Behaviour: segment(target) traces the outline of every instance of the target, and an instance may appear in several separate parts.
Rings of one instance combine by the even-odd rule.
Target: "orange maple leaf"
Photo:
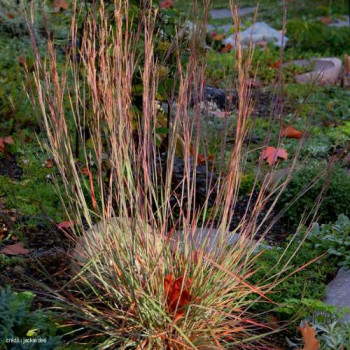
[[[185,311],[185,307],[189,305],[193,299],[194,299],[189,290],[193,281],[189,278],[184,279],[184,277],[182,276],[175,279],[173,275],[170,274],[165,277],[164,284],[164,293],[167,298],[167,307],[170,313],[175,313],[175,317],[177,318],[184,315]]]
[[[303,340],[304,344],[304,348],[300,350],[318,350],[320,346],[320,342],[316,339],[316,333],[314,329],[306,322],[305,324],[298,327],[302,335]]]
[[[288,159],[288,154],[285,149],[280,148],[276,148],[272,146],[270,146],[266,148],[261,154],[262,159],[266,160],[267,162],[270,166],[274,164],[278,161],[278,158],[284,159],[284,160]]]
[[[298,130],[293,127],[295,126],[289,126],[282,129],[282,137],[292,138],[297,139],[301,139],[303,136],[303,132]]]

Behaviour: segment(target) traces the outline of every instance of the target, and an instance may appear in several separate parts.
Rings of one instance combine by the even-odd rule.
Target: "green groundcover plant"
[[[4,289],[0,288],[0,349],[34,349],[47,350],[60,348],[61,344],[61,336],[59,336],[57,327],[50,313],[40,309],[33,311],[31,306],[36,295],[28,291],[15,293],[10,288]]]

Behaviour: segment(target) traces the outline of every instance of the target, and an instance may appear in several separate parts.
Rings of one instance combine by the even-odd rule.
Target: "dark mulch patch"
[[[278,97],[275,92],[273,92],[269,89],[262,89],[252,89],[251,95],[252,94],[253,109],[252,116],[259,117],[268,118],[272,115],[285,115],[293,112],[293,102],[282,95]],[[227,110],[236,110],[238,107],[238,93],[235,91],[230,93],[230,95],[228,98],[229,102],[227,106]]]
[[[33,218],[22,216],[18,211],[12,210],[0,209],[0,227],[2,228],[3,236],[0,242],[1,246],[10,245],[23,241],[26,248],[31,249],[29,254],[18,256],[8,256],[9,263],[2,267],[2,272],[0,278],[0,285],[4,287],[10,284],[14,290],[41,290],[36,281],[43,282],[51,288],[55,288],[62,285],[66,282],[70,261],[67,253],[70,243],[64,232],[53,225],[47,222],[41,217],[34,218],[35,224],[29,224],[30,219],[33,223]]]
[[[211,190],[208,205],[208,209],[214,205],[217,194],[215,186],[218,180],[218,176],[212,173],[211,169],[204,165],[196,166],[196,207],[198,208],[204,205],[209,188]],[[270,245],[281,244],[293,229],[280,219],[275,223],[273,223],[279,212],[279,210],[275,209],[269,214],[269,217],[256,234],[255,238],[259,237],[267,230],[266,239]],[[256,190],[252,195],[250,200],[250,195],[244,195],[239,198],[234,209],[234,216],[230,226],[230,230],[234,230],[240,223],[247,210],[248,213],[248,218],[258,198],[258,193]],[[172,199],[173,209],[172,214],[177,217],[176,213],[181,209],[175,204],[178,203],[176,197],[181,198],[182,192],[182,184],[184,177],[184,161],[180,158],[175,158],[173,175],[172,188],[174,192]],[[267,214],[271,204],[267,204],[258,217],[258,224],[261,223]],[[186,188],[184,190],[184,198],[186,199],[187,195]],[[211,179],[211,186],[207,185]],[[184,209],[186,204],[184,200]],[[274,224],[270,227],[269,227],[272,223]]]
[[[23,170],[18,164],[15,155],[8,153],[3,157],[0,157],[0,175],[9,177],[12,179],[19,181],[21,180],[23,174]]]
[[[283,218],[274,222],[280,211],[274,208],[268,216],[268,219],[263,223],[261,227],[256,234],[255,238],[258,238],[265,233],[265,237],[267,242],[272,245],[280,245],[287,237],[292,231],[293,233],[293,228],[283,222]],[[246,212],[249,213],[247,217],[249,221],[249,214],[251,213],[258,198],[258,193],[257,191],[252,194],[251,199],[249,195],[242,196],[237,202],[235,207],[233,219],[230,225],[230,230],[233,230],[239,226],[240,222],[244,216]],[[271,205],[272,204],[267,204],[262,210],[258,217],[257,224],[259,225],[263,221],[267,214]]]

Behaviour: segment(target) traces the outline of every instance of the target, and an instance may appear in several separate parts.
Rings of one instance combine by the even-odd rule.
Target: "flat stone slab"
[[[233,234],[232,232],[228,232],[223,235],[217,229],[201,228],[196,228],[192,233],[186,234],[187,238],[187,242],[188,246],[192,246],[196,250],[203,250],[209,253],[214,251],[221,240],[225,241],[226,246],[229,246],[235,243],[240,237],[238,234]],[[179,242],[181,246],[185,243],[186,239],[182,230],[177,230],[174,234],[170,240],[174,242]]]
[[[284,66],[296,65],[302,67],[310,68],[311,71],[304,74],[297,75],[295,78],[296,82],[300,84],[309,84],[315,83],[321,85],[329,85],[337,83],[339,81],[342,68],[342,61],[337,58],[314,58],[307,60],[298,60],[287,62]]]
[[[336,277],[328,284],[327,289],[327,295],[324,301],[325,304],[335,306],[349,308],[350,310],[350,270],[345,271],[342,267],[339,271]],[[350,313],[345,314],[345,320],[350,323]]]
[[[230,9],[215,9],[210,12],[211,18],[215,20],[220,19],[226,19],[231,18],[232,20],[232,13]],[[247,8],[242,8],[238,10],[238,15],[240,16],[244,16],[255,12],[256,8],[254,7],[245,7]]]
[[[347,15],[342,15],[341,17],[334,19],[336,20],[327,25],[330,27],[339,27],[337,28],[344,27],[349,27],[349,16]]]

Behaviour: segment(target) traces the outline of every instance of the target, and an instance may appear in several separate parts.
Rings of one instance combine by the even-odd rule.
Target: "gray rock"
[[[257,22],[245,30],[239,33],[239,39],[242,45],[248,46],[251,40],[254,43],[265,41],[274,43],[277,47],[285,46],[288,40],[288,38],[282,35],[281,32],[271,27],[264,22]],[[226,45],[230,44],[235,48],[235,35],[232,35],[224,40],[223,43]]]
[[[210,13],[212,19],[223,19],[232,18],[232,13],[230,9],[214,9],[216,10],[212,10]]]
[[[128,251],[131,251],[132,247],[136,250],[139,259],[136,263],[136,268],[141,269],[143,262],[147,260],[146,255],[155,257],[159,255],[163,246],[163,242],[161,238],[153,232],[151,227],[147,223],[141,222],[133,223],[130,218],[115,217],[103,222],[99,222],[77,239],[76,245],[70,253],[72,258],[71,265],[72,274],[78,273],[81,267],[94,259],[103,252],[106,259],[105,264],[112,264],[112,259],[108,259],[113,256],[115,251],[123,251],[126,256]],[[135,238],[147,245],[147,249],[140,248],[140,244],[135,244]]]
[[[284,66],[286,67],[291,65],[295,65],[312,69],[311,71],[303,74],[297,75],[295,78],[296,82],[302,84],[310,84],[314,83],[320,85],[329,85],[337,83],[340,78],[341,73],[342,69],[342,61],[337,58],[314,58],[307,60],[298,60],[287,62]]]
[[[207,102],[211,102],[215,103],[220,110],[224,110],[225,109],[227,104],[227,100],[226,95],[224,91],[220,89],[208,86],[207,86],[203,88],[203,93],[204,101]]]
[[[192,234],[192,232],[186,233],[187,239],[187,245],[196,250],[205,249],[203,250],[209,253],[214,251],[217,249],[217,245],[221,243],[221,238],[224,243],[223,247],[229,246],[235,243],[239,239],[239,235],[231,232],[227,232],[223,234],[216,229],[202,228],[196,228]],[[184,246],[186,239],[184,236],[184,232],[179,230],[175,232],[171,240],[173,244],[179,244],[180,246]]]
[[[232,13],[230,9],[215,9],[210,12],[211,18],[215,20],[218,19],[225,19],[232,18]],[[240,16],[244,16],[255,12],[256,8],[254,7],[245,7],[247,8],[242,8],[238,10],[238,15]]]
[[[231,29],[234,25],[233,24],[229,24],[227,25],[221,25],[217,27],[217,30],[220,31],[224,31],[225,33],[229,33]]]
[[[329,24],[327,25],[330,27],[339,27],[337,28],[344,27],[349,27],[349,16],[347,15],[342,15],[341,17],[337,18]]]
[[[324,301],[325,304],[330,305],[341,307],[350,308],[350,270],[347,271],[342,268],[339,271],[336,277],[328,284],[327,289],[327,295]],[[345,314],[345,320],[350,323],[350,313]]]

